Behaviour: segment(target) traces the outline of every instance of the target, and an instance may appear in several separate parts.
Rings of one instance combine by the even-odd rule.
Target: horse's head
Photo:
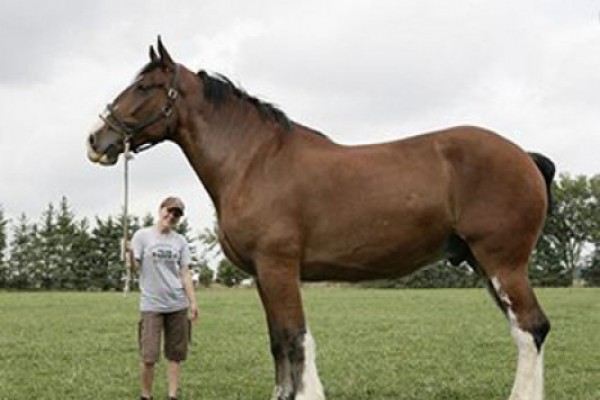
[[[179,95],[179,65],[175,64],[163,45],[159,36],[158,43],[158,54],[150,46],[150,61],[142,70],[132,84],[121,92],[100,117],[104,123],[88,137],[88,157],[90,161],[106,165],[113,165],[117,162],[119,154],[123,153],[128,145],[134,153],[169,138],[175,130],[177,122],[177,117],[174,109]]]

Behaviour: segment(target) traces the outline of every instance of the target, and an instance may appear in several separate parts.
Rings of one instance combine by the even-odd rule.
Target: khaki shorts
[[[159,360],[161,339],[163,331],[165,343],[164,348],[165,358],[171,361],[183,361],[187,358],[188,345],[191,335],[191,324],[187,315],[189,310],[185,309],[171,313],[141,312],[141,317],[138,328],[138,337],[141,359],[144,363],[155,363]]]

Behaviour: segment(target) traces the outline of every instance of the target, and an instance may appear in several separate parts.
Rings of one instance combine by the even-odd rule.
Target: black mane
[[[209,75],[206,71],[202,70],[196,73],[203,82],[204,90],[204,97],[209,101],[218,106],[222,104],[232,96],[234,96],[250,103],[259,111],[260,115],[281,125],[285,131],[291,131],[292,127],[292,123],[285,113],[272,104],[261,100],[248,94],[248,93],[234,84],[226,77],[220,74]],[[144,66],[138,74],[138,76],[148,73],[157,68],[162,68],[162,62],[159,60],[149,62]]]
[[[247,101],[255,107],[263,117],[278,123],[287,131],[292,130],[292,123],[285,113],[272,104],[261,100],[250,95],[242,89],[233,84],[228,78],[220,74],[210,75],[203,70],[198,72],[198,77],[202,80],[204,88],[204,97],[217,106],[222,104],[232,96]]]

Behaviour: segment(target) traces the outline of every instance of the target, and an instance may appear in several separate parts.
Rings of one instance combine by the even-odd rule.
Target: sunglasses
[[[168,213],[172,214],[174,217],[179,218],[183,215],[182,211],[178,208],[172,207],[174,208],[169,208],[167,209]]]

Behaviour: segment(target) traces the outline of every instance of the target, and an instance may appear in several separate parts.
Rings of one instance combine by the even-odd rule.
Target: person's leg
[[[167,373],[168,377],[168,394],[170,398],[176,398],[178,392],[179,380],[181,367],[181,363],[178,361],[169,361]]]
[[[169,362],[167,371],[168,385],[168,393],[170,398],[177,398],[181,368],[181,362],[186,359],[187,355],[190,331],[190,325],[186,309],[165,315],[165,356]]]
[[[163,317],[160,313],[142,312],[139,328],[139,343],[141,360],[140,369],[140,374],[141,394],[142,398],[152,399],[152,390],[154,374],[154,365],[159,360],[161,336],[163,325]]]
[[[142,398],[150,399],[151,398],[153,382],[154,372],[154,363],[141,362],[141,394]]]

